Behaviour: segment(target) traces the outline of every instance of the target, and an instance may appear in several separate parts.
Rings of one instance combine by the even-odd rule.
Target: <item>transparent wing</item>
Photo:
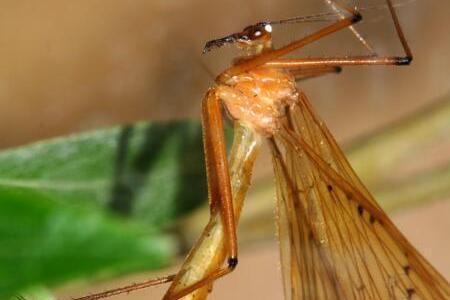
[[[326,127],[316,116],[305,96],[301,94],[299,103],[289,109],[287,124],[270,142],[277,184],[278,212],[278,222],[281,253],[281,261],[286,299],[450,299],[450,287],[446,280],[425,260],[403,236],[378,205],[356,175]]]

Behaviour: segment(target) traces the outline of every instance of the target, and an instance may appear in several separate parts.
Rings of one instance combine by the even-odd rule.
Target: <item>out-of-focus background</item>
[[[155,1],[139,0],[132,3],[121,1],[88,1],[66,2],[47,0],[37,2],[3,1],[0,18],[0,53],[2,57],[0,71],[0,92],[2,117],[0,121],[1,147],[8,147],[47,137],[135,120],[199,117],[199,102],[205,90],[211,83],[211,78],[201,65],[201,51],[205,41],[238,31],[247,25],[263,19],[272,19],[321,12],[325,6],[309,7],[307,3],[323,3],[317,0],[251,1],[211,1],[201,0],[179,1]],[[329,76],[322,79],[309,81],[302,85],[339,140],[346,140],[417,109],[449,91],[450,61],[448,54],[450,43],[446,23],[450,4],[445,0],[425,1],[406,2],[398,9],[402,25],[415,56],[413,66],[406,68],[384,67],[369,67],[347,68],[341,76]],[[363,32],[379,52],[401,54],[392,33],[392,27],[384,10],[371,14],[370,32]],[[338,40],[331,38],[329,43],[314,54],[335,53],[354,54],[361,49],[350,43],[352,39]],[[373,14],[381,14],[385,17],[380,21],[374,20]],[[213,59],[222,57],[213,53]],[[383,1],[366,1],[371,4]],[[223,61],[223,68],[230,61]]]
[[[205,41],[238,31],[247,25],[263,20],[317,13],[326,9],[322,1],[276,0],[244,1],[170,0],[102,1],[94,0],[73,2],[50,0],[36,1],[1,1],[0,22],[0,148],[7,148],[50,137],[139,120],[163,120],[199,117],[201,97],[212,81],[209,71],[216,72],[228,64],[230,57],[228,50],[221,50],[202,58],[201,51]],[[340,142],[348,142],[422,108],[450,92],[450,35],[448,35],[450,3],[444,0],[426,1],[401,1],[397,13],[414,54],[414,63],[409,67],[349,67],[339,76],[332,75],[304,82],[300,86],[306,91],[315,107]],[[281,296],[280,277],[277,273],[277,260],[276,243],[242,250],[241,263],[236,272],[216,285],[213,299],[244,298],[275,299]],[[413,208],[394,214],[394,220],[418,248],[449,278],[450,270],[448,231],[450,227],[450,205],[448,200]],[[364,12],[369,16],[361,26],[362,32],[380,54],[402,55],[386,10],[373,9]],[[360,54],[364,51],[347,32],[334,36],[297,54],[307,55]],[[279,29],[279,38],[284,41],[302,35],[301,27],[295,26],[293,30]],[[127,296],[122,299],[144,299],[157,292],[153,290]],[[434,149],[432,156],[449,153],[450,145],[443,145],[442,149]],[[384,1],[358,1],[362,7],[382,4]],[[305,24],[304,33],[310,32],[320,24]],[[262,176],[270,172],[260,165]]]

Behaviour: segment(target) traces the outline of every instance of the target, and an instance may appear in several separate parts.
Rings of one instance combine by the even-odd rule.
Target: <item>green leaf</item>
[[[101,130],[40,142],[0,153],[0,298],[4,299],[19,291],[39,284],[52,286],[71,280],[102,275],[109,276],[121,273],[160,268],[167,265],[176,252],[176,246],[164,230],[180,217],[205,201],[207,193],[203,158],[201,126],[198,121],[143,124]]]
[[[82,207],[68,206],[61,202],[55,201],[32,191],[24,192],[2,187],[0,193],[0,298],[5,299],[21,289],[37,284],[53,285],[70,279],[81,278],[100,272],[107,275],[146,269],[157,268],[167,264],[173,252],[174,247],[167,238],[141,227],[107,216],[100,211]]]
[[[89,203],[106,207],[119,214],[137,217],[151,225],[163,227],[191,209],[204,202],[206,194],[205,170],[203,162],[201,127],[198,121],[145,124],[108,129],[40,142],[24,147],[0,153],[0,187],[5,187],[26,192],[34,192],[52,199],[63,201],[68,204]]]
[[[37,286],[39,287],[33,287],[25,291],[15,295],[8,300],[57,300],[54,296],[51,292],[51,291],[41,286]]]

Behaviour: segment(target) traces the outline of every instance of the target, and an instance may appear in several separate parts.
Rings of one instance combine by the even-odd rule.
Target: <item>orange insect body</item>
[[[249,55],[218,76],[216,80],[217,85],[208,91],[202,103],[203,113],[204,146],[207,168],[211,218],[203,233],[176,276],[165,278],[173,281],[165,296],[164,300],[189,299],[196,300],[205,299],[214,280],[231,272],[237,265],[236,225],[250,181],[252,167],[262,137],[266,138],[271,149],[277,186],[279,234],[285,297],[292,300],[342,299],[450,299],[450,285],[411,245],[382,210],[356,175],[326,126],[316,115],[303,92],[296,88],[296,80],[338,71],[342,65],[407,65],[413,58],[390,0],[386,0],[397,34],[405,52],[405,57],[380,57],[372,55],[356,57],[332,58],[283,59],[279,57],[344,28],[349,28],[360,41],[370,49],[367,43],[352,25],[361,20],[361,15],[354,9],[338,5],[336,1],[326,0],[338,12],[339,20],[310,35],[278,49],[272,49],[271,35],[272,29],[268,21],[247,27],[242,31],[207,43],[204,52],[228,43],[235,43]],[[235,138],[228,167],[222,121],[222,105],[235,122]],[[92,300],[137,288],[130,286],[79,299]],[[221,267],[227,258],[227,266]],[[284,21],[292,22],[295,18]]]
[[[286,111],[285,107],[293,104],[299,99],[294,77],[289,73],[279,69],[274,69],[263,67],[258,68],[233,77],[224,84],[216,87],[216,92],[218,96],[223,102],[225,107],[233,119],[267,136],[270,136],[280,129],[280,119],[285,117]]]
[[[388,5],[400,40],[406,53],[406,57],[370,57],[331,59],[278,60],[278,64],[274,64],[279,56],[284,54],[359,20],[360,16],[345,18],[313,35],[292,43],[280,49],[272,50],[271,29],[267,23],[259,23],[236,34],[207,43],[206,49],[224,44],[237,42],[251,57],[238,60],[236,64],[216,78],[217,86],[209,90],[204,102],[206,119],[221,112],[209,108],[211,103],[221,102],[233,120],[267,138],[272,151],[277,185],[278,217],[281,259],[286,299],[450,299],[450,287],[446,281],[409,243],[382,210],[358,178],[327,128],[314,113],[305,95],[296,88],[295,75],[313,76],[339,71],[333,66],[367,64],[406,64],[411,60],[411,54],[389,0]],[[202,286],[229,272],[235,266],[229,264],[229,268],[211,272],[207,277],[193,284],[194,288],[204,290]],[[177,293],[167,292],[175,299],[194,290],[184,286]],[[237,254],[235,244],[227,244],[231,259]],[[189,294],[189,299],[204,299],[205,294]],[[234,212],[221,211],[225,221]],[[206,133],[205,143],[210,143],[214,136]],[[207,144],[205,148],[206,158],[212,155]],[[357,38],[361,40],[361,36],[351,27]],[[178,286],[176,278],[170,289]],[[210,180],[213,191],[216,179]],[[205,131],[209,131],[209,120],[205,125]],[[225,244],[220,252],[226,251]],[[189,269],[189,263],[182,268]],[[254,48],[249,40],[254,40]]]
[[[272,150],[277,183],[279,235],[286,299],[414,299],[446,299],[450,297],[450,290],[446,281],[409,243],[385,214],[358,178],[330,133],[313,111],[305,95],[296,88],[294,76],[284,70],[260,67],[230,78],[225,84],[216,86],[215,90],[233,119],[268,138]]]

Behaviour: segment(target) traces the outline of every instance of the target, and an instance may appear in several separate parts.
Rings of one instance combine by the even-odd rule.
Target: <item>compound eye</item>
[[[266,23],[261,23],[254,26],[251,31],[251,37],[253,40],[258,39],[264,36],[269,35],[272,31],[272,27],[270,24]]]
[[[267,23],[265,25],[264,23],[264,28],[265,32],[270,33],[272,32],[272,28],[271,24]]]

